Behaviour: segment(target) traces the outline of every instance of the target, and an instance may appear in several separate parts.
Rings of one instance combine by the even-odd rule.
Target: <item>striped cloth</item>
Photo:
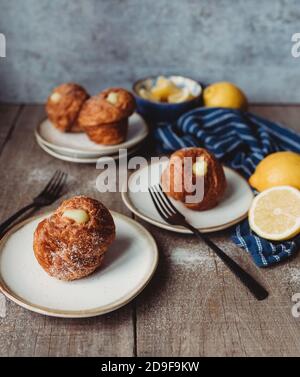
[[[300,153],[300,135],[277,124],[250,113],[218,108],[199,108],[182,115],[175,123],[158,123],[154,133],[155,138],[161,151],[170,152],[186,147],[201,146],[206,148],[225,164],[240,172],[245,178],[249,178],[254,171],[256,166],[264,157],[273,152],[285,150],[294,151]],[[265,240],[252,233],[247,220],[236,227],[231,240],[251,254],[256,264],[261,267],[265,267],[283,260],[295,253],[300,246],[300,235],[292,240],[278,243]]]

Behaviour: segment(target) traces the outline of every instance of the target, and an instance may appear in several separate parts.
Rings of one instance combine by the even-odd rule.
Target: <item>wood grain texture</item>
[[[229,239],[229,232],[223,232],[213,235],[212,239],[269,290],[271,298],[262,302],[257,302],[207,247],[192,237],[163,232],[151,226],[144,224],[150,230],[158,242],[160,253],[160,267],[155,277],[146,290],[138,297],[137,310],[137,352],[139,356],[265,356],[300,355],[299,339],[300,335],[299,322],[292,317],[291,312],[292,303],[291,298],[293,293],[300,292],[300,276],[295,276],[295,271],[299,271],[299,257],[280,266],[264,270],[256,268],[251,259],[245,252],[233,245]]]
[[[300,124],[299,120],[300,110],[300,106],[292,105],[274,105],[270,106],[262,105],[254,105],[250,107],[250,111],[256,114],[272,121],[280,123],[282,125],[292,129],[296,131],[300,131]]]
[[[283,264],[263,270],[256,267],[249,256],[230,241],[230,231],[219,232],[211,237],[219,246],[262,283],[270,292],[269,300],[257,302],[204,244],[191,237],[160,230],[143,222],[156,238],[160,252],[160,265],[157,274],[146,290],[137,298],[137,355],[142,356],[300,356],[300,333],[299,320],[294,319],[291,313],[292,303],[292,295],[300,291],[300,255]],[[257,114],[282,123],[291,128],[300,130],[299,118],[300,114],[300,106],[258,106],[253,106],[250,110]]]
[[[211,235],[214,241],[262,283],[270,292],[270,298],[262,303],[256,301],[204,244],[187,235],[180,235],[162,230],[138,220],[149,229],[157,241],[160,253],[159,267],[152,281],[134,302],[113,313],[98,318],[69,320],[46,317],[27,311],[7,301],[6,316],[0,319],[0,356],[201,356],[300,356],[300,332],[299,321],[293,318],[291,313],[293,293],[300,292],[300,259],[299,255],[285,263],[265,270],[257,269],[249,256],[230,241],[230,230]],[[41,189],[57,168],[66,171],[69,175],[66,197],[78,194],[90,195],[104,202],[110,208],[131,216],[124,206],[118,193],[99,194],[95,186],[96,177],[99,173],[93,165],[72,164],[55,159],[43,152],[36,143],[32,133],[35,126],[45,116],[43,106],[26,106],[22,109],[2,106],[0,110],[1,124],[5,124],[5,130],[0,127],[4,147],[0,159],[2,178],[0,185],[1,221],[15,210],[28,202]],[[253,106],[253,112],[285,124],[289,127],[299,130],[300,106]]]
[[[96,356],[115,355],[132,356],[134,351],[134,343],[133,310],[131,304],[113,313],[95,318],[79,320],[61,319],[50,318],[29,312],[8,301],[5,319],[0,317],[0,356]],[[26,203],[42,189],[57,168],[69,173],[67,192],[64,198],[79,194],[85,194],[97,198],[110,208],[130,215],[123,205],[118,193],[114,194],[99,194],[96,189],[95,182],[99,171],[96,170],[95,165],[79,165],[65,162],[52,158],[40,149],[33,136],[33,130],[39,121],[45,117],[43,106],[26,106],[20,115],[11,136],[7,141],[0,162],[0,167],[3,178],[0,182],[1,221]],[[57,203],[51,206],[55,209]]]
[[[16,120],[18,116],[22,109],[22,106],[16,105],[4,105],[0,104],[0,154],[2,150],[14,126],[15,126]]]

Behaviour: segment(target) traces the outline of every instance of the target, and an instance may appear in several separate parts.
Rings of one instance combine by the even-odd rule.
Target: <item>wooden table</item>
[[[300,356],[300,319],[295,319],[291,313],[293,293],[300,292],[300,255],[281,265],[263,270],[256,267],[249,256],[230,241],[229,230],[212,235],[214,241],[264,285],[271,292],[268,300],[261,302],[256,301],[205,245],[191,236],[173,234],[142,222],[156,238],[160,253],[159,267],[153,279],[145,290],[131,303],[113,313],[90,319],[56,319],[32,313],[9,301],[4,305],[3,296],[0,301],[0,356],[284,356]],[[105,203],[109,208],[132,216],[123,204],[119,194],[99,194],[94,186],[98,172],[94,165],[83,165],[64,162],[51,157],[42,151],[36,143],[33,133],[34,126],[45,116],[42,105],[0,105],[0,160],[1,178],[0,185],[1,221],[32,198],[45,184],[56,168],[62,169],[69,174],[68,196],[79,194],[91,195]],[[300,106],[255,105],[250,108],[253,112],[280,122],[299,131]]]

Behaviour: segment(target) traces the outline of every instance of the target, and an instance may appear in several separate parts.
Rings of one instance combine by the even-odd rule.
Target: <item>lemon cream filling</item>
[[[117,103],[118,99],[118,93],[114,92],[110,92],[107,97],[106,100],[110,103],[114,105]]]
[[[81,209],[68,209],[70,210],[65,210],[62,216],[72,220],[79,224],[83,224],[89,221],[89,215],[85,210]]]
[[[50,98],[52,102],[57,103],[61,100],[61,94],[57,92],[54,92],[51,96]]]
[[[208,167],[207,163],[204,158],[205,157],[198,157],[196,162],[194,163],[192,168],[193,172],[196,176],[205,176],[207,172]]]

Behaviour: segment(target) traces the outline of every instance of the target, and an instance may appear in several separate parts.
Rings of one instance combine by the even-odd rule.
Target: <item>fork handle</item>
[[[267,298],[269,294],[263,286],[259,283],[247,272],[225,253],[214,243],[206,236],[197,229],[189,224],[185,225],[201,240],[205,242],[219,257],[225,264],[239,279],[258,300],[263,300]]]
[[[33,202],[28,205],[22,208],[15,213],[3,222],[0,226],[0,237],[6,229],[17,219],[23,214],[32,208],[37,207],[36,203]]]

